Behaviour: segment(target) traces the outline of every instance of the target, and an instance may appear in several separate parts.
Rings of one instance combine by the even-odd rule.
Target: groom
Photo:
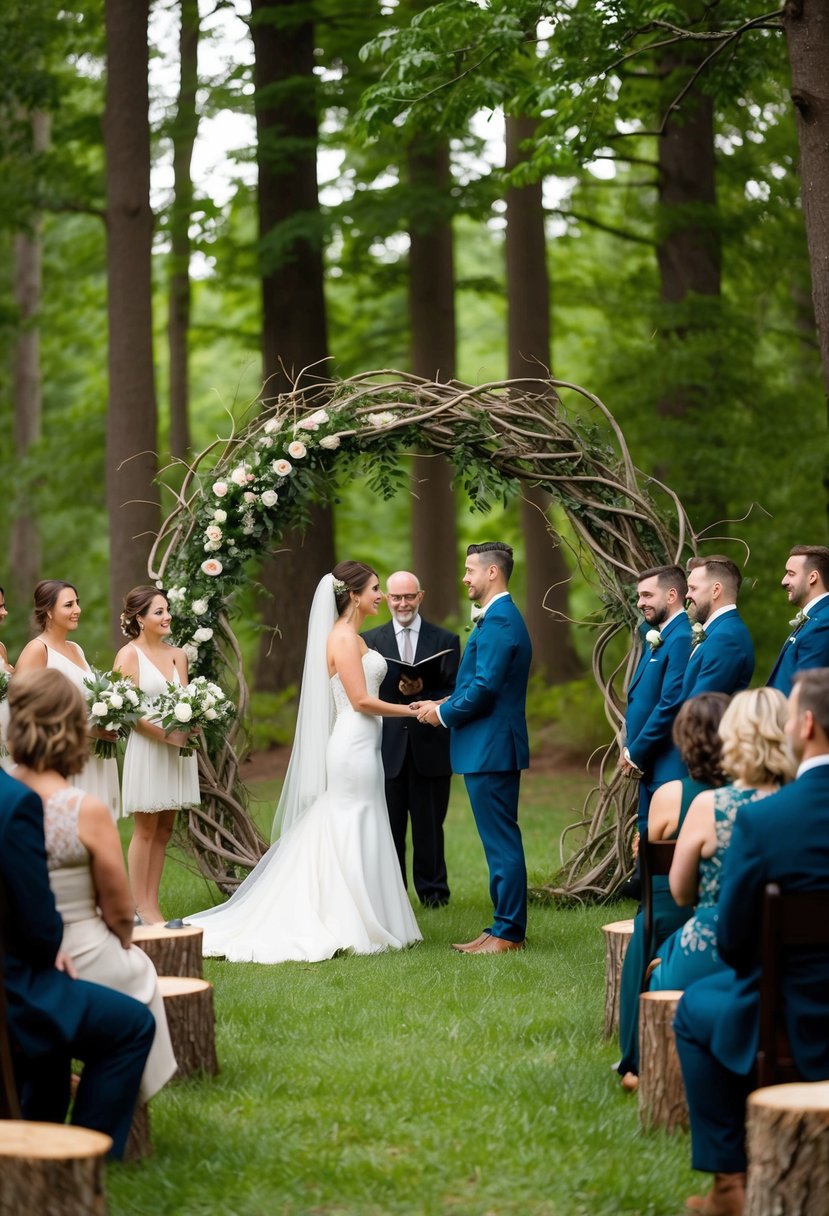
[[[500,541],[468,546],[463,582],[470,600],[482,608],[462,659],[454,693],[442,702],[426,701],[418,703],[418,721],[451,729],[450,750],[453,772],[462,773],[487,860],[494,911],[493,925],[472,942],[454,946],[464,953],[497,953],[523,948],[526,934],[527,884],[523,846],[517,818],[520,772],[530,764],[525,705],[532,648],[525,624],[507,589],[514,563],[512,548]]]

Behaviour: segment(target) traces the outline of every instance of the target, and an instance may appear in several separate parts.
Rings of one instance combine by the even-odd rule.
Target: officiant
[[[447,905],[450,896],[444,852],[444,823],[448,806],[451,775],[448,731],[436,731],[427,725],[401,718],[383,719],[382,752],[389,819],[403,878],[406,885],[406,843],[408,823],[411,818],[412,860],[412,881],[421,903],[428,908]],[[379,691],[380,699],[401,703],[427,699],[441,700],[454,690],[460,658],[460,637],[424,619],[419,612],[425,593],[414,573],[399,570],[387,579],[386,597],[392,620],[362,635],[368,646],[386,657],[389,669]]]

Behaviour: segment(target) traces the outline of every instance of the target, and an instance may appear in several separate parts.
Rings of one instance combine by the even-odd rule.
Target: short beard
[[[704,626],[710,615],[710,604],[695,604],[689,606],[687,610],[689,617],[693,620]]]
[[[666,620],[668,616],[668,609],[666,604],[662,609],[654,610],[653,616],[649,622],[650,627],[659,628]]]

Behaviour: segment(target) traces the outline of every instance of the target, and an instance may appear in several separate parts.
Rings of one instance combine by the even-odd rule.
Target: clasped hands
[[[437,713],[437,706],[443,703],[448,698],[444,698],[439,701],[429,700],[431,701],[413,702],[410,707],[417,715],[418,722],[424,723],[434,727],[438,727],[442,725]]]

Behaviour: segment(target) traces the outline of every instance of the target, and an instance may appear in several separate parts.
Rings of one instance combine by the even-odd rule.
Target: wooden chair
[[[640,986],[642,991],[646,990],[645,978],[648,963],[654,956],[656,950],[654,936],[653,892],[652,879],[657,876],[667,876],[670,870],[676,845],[676,840],[667,840],[649,841],[646,832],[642,834],[639,848],[642,895],[643,928],[645,947],[645,965]]]
[[[829,890],[782,892],[777,883],[769,883],[764,891],[761,950],[760,1003],[760,1039],[757,1060],[757,1086],[762,1087],[802,1081],[794,1062],[786,1034],[783,1014],[784,998],[781,980],[781,959],[786,952],[793,949],[811,947],[824,947],[829,951]]]

